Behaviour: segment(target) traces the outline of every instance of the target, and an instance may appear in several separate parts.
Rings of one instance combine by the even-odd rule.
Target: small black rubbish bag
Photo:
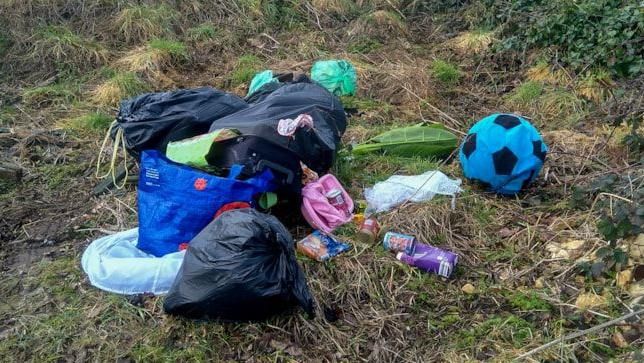
[[[305,277],[295,258],[294,243],[288,231],[276,218],[249,208],[225,212],[215,219],[190,242],[181,268],[164,302],[164,310],[170,314],[199,319],[214,319],[224,321],[253,321],[262,320],[298,304],[302,307],[309,317],[313,317],[313,300],[306,283]]]
[[[206,133],[213,121],[248,107],[245,101],[238,96],[208,87],[192,89],[182,89],[168,92],[144,94],[122,101],[116,121],[117,125],[112,128],[111,134],[112,140],[116,137],[118,130],[122,130],[126,148],[131,153],[138,156],[141,151],[149,149],[156,149],[164,152],[168,143]]]
[[[296,156],[310,168],[320,174],[326,173],[332,166],[340,146],[341,138],[347,126],[346,115],[340,99],[335,96],[319,85],[311,83],[302,82],[289,84],[277,84],[277,89],[267,94],[263,93],[270,88],[261,88],[257,93],[262,95],[245,109],[214,121],[211,126],[210,131],[225,128],[233,128],[245,135],[251,135],[259,137],[291,150]],[[294,119],[302,114],[306,114],[312,117],[314,125],[312,129],[308,127],[299,127],[292,136],[283,136],[278,133],[278,124],[281,119]]]

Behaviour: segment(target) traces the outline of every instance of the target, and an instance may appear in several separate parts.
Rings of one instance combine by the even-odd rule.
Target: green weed
[[[436,79],[440,82],[446,85],[453,85],[458,83],[462,75],[457,66],[446,61],[440,60],[436,60],[432,62],[431,68],[431,72]]]
[[[523,83],[518,87],[514,89],[508,98],[511,102],[526,105],[536,102],[543,93],[544,87],[542,83],[535,81],[529,81]]]
[[[520,310],[525,311],[544,310],[548,311],[553,307],[547,301],[540,297],[537,293],[533,291],[527,292],[518,291],[513,293],[509,296],[509,300],[512,306]]]
[[[534,327],[528,322],[514,315],[510,315],[506,317],[493,317],[467,330],[462,331],[456,345],[461,349],[466,349],[474,347],[479,341],[488,339],[499,340],[512,345],[516,348],[520,348],[533,339],[533,333]]]
[[[173,9],[165,5],[132,5],[123,9],[117,16],[114,23],[118,31],[127,42],[139,41],[139,42],[162,36],[171,33],[173,21],[180,15]]]
[[[169,55],[175,58],[180,58],[187,59],[188,55],[186,45],[178,41],[174,41],[165,39],[154,39],[148,43],[150,49],[158,51]]]
[[[237,61],[236,67],[231,74],[231,81],[234,86],[249,82],[252,78],[261,68],[261,60],[257,57],[253,55],[245,55],[240,57]]]
[[[114,119],[114,117],[100,112],[94,112],[89,114],[88,114],[72,119],[71,125],[74,129],[85,130],[90,130],[103,131],[107,129],[110,125]]]
[[[205,41],[214,39],[215,37],[219,35],[219,31],[211,24],[207,23],[204,23],[192,28],[187,30],[187,35],[190,40],[195,41]]]

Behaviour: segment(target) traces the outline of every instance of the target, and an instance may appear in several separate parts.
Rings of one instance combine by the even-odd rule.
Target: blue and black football
[[[466,178],[480,183],[490,190],[500,194],[509,195],[517,194],[522,189],[536,179],[545,160],[548,149],[541,136],[534,126],[528,121],[520,116],[509,114],[493,114],[478,121],[469,131],[460,149],[459,156],[463,171]]]

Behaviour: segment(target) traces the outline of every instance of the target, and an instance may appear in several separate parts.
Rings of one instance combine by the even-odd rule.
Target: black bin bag
[[[249,107],[245,101],[238,96],[208,87],[193,89],[183,89],[167,92],[143,94],[121,102],[116,127],[112,127],[111,136],[114,140],[118,131],[122,130],[126,148],[131,153],[137,156],[142,150],[155,149],[165,152],[167,143],[207,133],[212,121]]]
[[[330,169],[334,162],[341,138],[345,131],[347,124],[345,111],[340,100],[321,86],[313,83],[302,82],[287,84],[278,84],[275,90],[261,88],[258,92],[261,96],[254,100],[249,107],[230,115],[216,120],[212,123],[210,131],[223,128],[233,128],[239,130],[242,134],[259,137],[290,150],[303,162],[317,173],[324,174]],[[301,114],[308,114],[312,117],[314,125],[313,130],[306,127],[298,129],[292,137],[280,135],[276,129],[280,119],[294,119]],[[240,160],[239,164],[244,164],[244,160]]]
[[[294,243],[288,231],[275,217],[248,208],[225,212],[215,219],[190,242],[181,268],[164,302],[164,310],[170,314],[199,319],[212,319],[224,321],[253,321],[262,320],[293,306],[299,304],[309,316],[313,316],[313,300],[306,283],[305,277],[295,258]]]

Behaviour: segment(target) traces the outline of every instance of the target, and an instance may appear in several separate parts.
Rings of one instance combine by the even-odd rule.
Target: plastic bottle
[[[445,251],[439,248],[420,243],[416,243],[415,251],[412,255],[408,255],[400,251],[396,256],[397,259],[407,264],[418,268],[427,272],[432,272],[444,277],[449,277],[453,271],[458,262],[458,255],[448,251]]]

